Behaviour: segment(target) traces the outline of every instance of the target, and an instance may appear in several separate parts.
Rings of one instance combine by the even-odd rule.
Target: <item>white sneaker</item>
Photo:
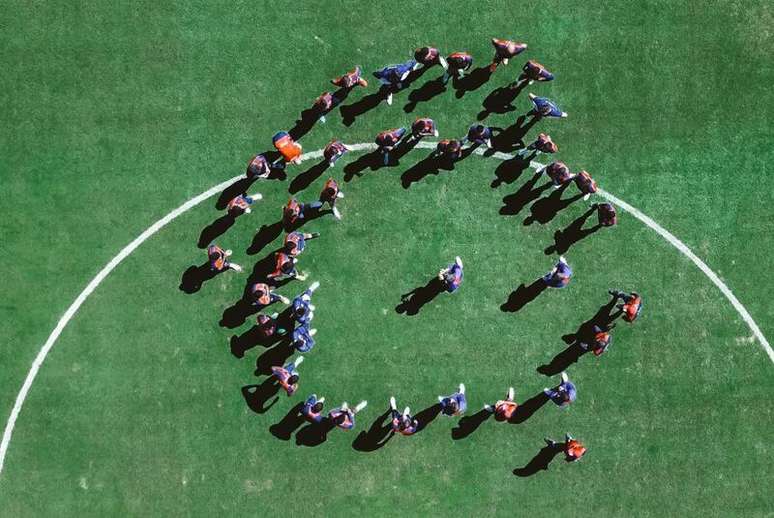
[[[562,382],[567,382],[569,379],[568,375],[563,371],[560,375]]]
[[[334,216],[336,220],[341,220],[341,215],[337,208],[334,207],[332,210],[333,216]]]
[[[393,94],[389,94],[386,100],[388,105],[392,105],[393,99]]]
[[[314,292],[320,285],[319,281],[316,281],[310,285],[309,290],[312,292]]]
[[[366,407],[367,405],[367,401],[364,400],[357,404],[355,408],[354,407],[354,412],[356,413],[360,411]]]
[[[464,394],[465,394],[465,385],[461,383],[460,382],[459,389],[459,393]]]
[[[390,400],[390,407],[392,410],[396,410],[397,409],[395,397],[391,395]]]
[[[584,201],[588,201],[589,197],[590,199],[591,193],[587,193],[589,194],[586,194],[583,198]]]
[[[458,266],[462,268],[463,266],[463,264],[459,256],[455,257],[455,262]]]
[[[303,356],[299,356],[293,363],[294,366],[297,367],[304,361],[304,357]]]
[[[495,412],[494,411],[494,407],[488,404],[485,404],[483,408],[487,411],[491,413]]]
[[[243,270],[241,266],[237,264],[231,263],[228,267],[235,271],[241,273]]]

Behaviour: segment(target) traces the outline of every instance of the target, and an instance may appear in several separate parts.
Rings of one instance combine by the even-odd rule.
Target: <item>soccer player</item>
[[[411,59],[404,63],[387,66],[373,73],[380,83],[388,88],[387,104],[392,106],[393,97],[393,93],[400,90],[403,86],[403,83],[417,64],[417,60]]]
[[[301,409],[301,413],[308,422],[314,423],[318,423],[322,422],[324,416],[323,416],[322,412],[325,399],[324,397],[318,399],[316,394],[312,394],[304,403]]]
[[[487,148],[492,149],[492,144],[491,140],[492,136],[492,132],[491,128],[479,123],[470,126],[466,136],[460,141],[463,144],[468,141],[477,146],[482,145],[486,145]]]
[[[304,250],[306,245],[306,241],[320,236],[319,232],[307,233],[303,233],[299,231],[294,231],[287,234],[284,239],[283,250],[286,254],[293,256],[299,256]]]
[[[437,127],[433,119],[429,118],[417,118],[411,126],[411,139],[418,141],[424,137],[435,136],[436,138],[439,134]]]
[[[613,205],[609,203],[597,204],[597,212],[599,225],[607,227],[613,226],[617,224],[617,214],[615,209]]]
[[[259,154],[253,157],[248,164],[246,172],[247,178],[266,178],[270,175],[271,171],[270,165],[264,155]]]
[[[367,81],[361,77],[362,72],[361,67],[357,66],[352,71],[345,74],[332,80],[331,83],[346,90],[350,90],[356,86],[368,87]]]
[[[573,462],[577,461],[586,453],[587,449],[581,442],[573,438],[569,434],[565,434],[565,443],[559,443],[549,438],[545,438],[544,440],[548,446],[553,448],[560,447],[565,454],[565,462]]]
[[[280,251],[275,254],[275,270],[266,276],[270,279],[279,279],[292,278],[302,281],[307,278],[307,274],[298,272],[296,268],[297,262],[297,258]]]
[[[616,301],[620,298],[624,303],[617,305],[617,307],[623,316],[623,320],[629,323],[634,322],[638,317],[642,308],[642,297],[636,292],[627,293],[617,290],[609,290],[609,293],[614,297]]]
[[[333,215],[337,220],[341,220],[341,214],[335,206],[336,200],[344,197],[344,193],[340,191],[338,184],[333,178],[329,178],[324,185],[320,195],[319,200],[323,206],[326,202],[330,205]]]
[[[314,211],[318,210],[322,205],[320,201],[307,204],[299,203],[295,198],[291,198],[283,209],[283,223],[286,229],[295,226],[298,222],[303,220]]]
[[[594,334],[592,339],[587,341],[580,341],[579,346],[585,351],[591,350],[595,356],[599,356],[608,350],[609,347],[612,343],[612,336],[609,331],[614,327],[614,323],[606,329],[606,330],[597,325],[593,326],[592,330]]]
[[[287,298],[271,290],[267,284],[263,283],[256,283],[251,285],[249,289],[252,305],[263,308],[279,301],[283,302],[285,304],[290,304],[290,300]]]
[[[598,189],[596,183],[588,172],[584,170],[582,170],[574,176],[574,182],[581,193],[584,194],[583,200],[587,201],[592,194],[596,193]]]
[[[549,135],[541,132],[534,141],[526,147],[518,152],[518,156],[524,156],[534,152],[534,156],[542,153],[552,154],[558,152],[558,146],[554,143]]]
[[[462,144],[459,140],[453,139],[446,139],[439,141],[433,153],[434,156],[453,161],[459,160],[462,156]]]
[[[396,398],[390,397],[391,421],[392,431],[406,436],[415,434],[419,426],[418,420],[411,416],[409,407],[405,408],[402,413],[397,410]]]
[[[302,325],[293,330],[291,344],[298,352],[303,353],[309,352],[314,347],[315,343],[313,336],[317,333],[317,329],[309,329],[306,325]]]
[[[268,315],[262,313],[257,315],[256,320],[259,335],[264,338],[268,338],[277,334],[281,335],[286,333],[285,329],[277,327],[277,319],[279,315],[276,311],[275,313]]]
[[[440,53],[437,48],[429,47],[423,47],[415,50],[414,57],[417,62],[414,68],[418,68],[421,66],[427,68],[437,64],[441,65],[445,70],[448,68],[448,64]]]
[[[491,413],[495,414],[496,419],[501,420],[508,420],[511,418],[518,407],[518,404],[514,400],[514,388],[510,387],[504,400],[497,401],[494,406],[488,404],[484,405],[484,409]]]
[[[406,132],[406,128],[401,127],[399,128],[393,129],[381,132],[376,136],[375,141],[378,147],[378,151],[383,155],[383,162],[386,166],[389,162],[389,154],[398,143]]]
[[[557,189],[574,178],[570,171],[569,167],[561,161],[553,161],[542,169],[541,172],[546,174],[552,181],[555,189]]]
[[[493,38],[492,39],[492,44],[495,49],[495,55],[489,69],[492,74],[500,64],[507,65],[509,60],[527,49],[527,44],[514,42],[515,41]]]
[[[464,77],[464,72],[472,67],[473,59],[471,55],[465,52],[457,52],[449,55],[446,59],[448,66],[442,80],[445,85],[452,76],[456,76],[460,78]]]
[[[522,73],[517,80],[511,84],[511,88],[518,88],[526,82],[527,84],[531,84],[535,81],[542,82],[550,81],[554,79],[554,75],[550,72],[541,64],[534,60],[530,60],[522,67]]]
[[[341,406],[330,411],[328,415],[329,420],[341,429],[349,430],[355,427],[355,415],[367,406],[367,401],[361,401],[354,409],[350,409],[347,402],[343,402]]]
[[[257,193],[252,195],[239,195],[227,203],[227,211],[229,215],[236,217],[242,214],[247,214],[251,213],[250,207],[255,201],[263,199],[261,193]]]
[[[284,168],[286,163],[295,164],[300,163],[302,151],[302,146],[294,141],[294,140],[286,131],[280,131],[273,136],[272,141],[276,150],[280,152],[282,158],[273,164],[280,168]]]
[[[543,278],[543,282],[549,287],[558,288],[566,287],[569,283],[573,273],[571,268],[564,257],[565,256],[560,256],[559,260],[551,271],[546,274]]]
[[[210,244],[207,249],[207,253],[210,266],[210,269],[216,272],[222,272],[228,269],[238,272],[242,272],[242,266],[231,262],[227,259],[233,254],[232,250],[225,250],[214,244]]]
[[[458,388],[458,391],[448,396],[439,396],[438,400],[441,406],[441,411],[444,415],[451,416],[457,416],[461,415],[466,411],[467,405],[465,394],[465,385],[461,383]]]
[[[560,376],[561,378],[561,383],[557,386],[551,389],[545,388],[543,392],[547,396],[558,406],[564,408],[576,400],[577,392],[575,385],[570,380],[566,373],[562,372]]]
[[[286,392],[289,397],[298,389],[299,374],[297,371],[297,367],[303,362],[304,358],[303,356],[299,356],[298,358],[282,367],[278,366],[271,367],[272,376],[277,379],[282,387]]]
[[[533,105],[533,109],[528,112],[526,116],[532,116],[536,118],[550,117],[559,118],[564,118],[568,116],[568,114],[560,109],[554,102],[547,98],[543,97],[539,97],[531,93],[528,95]]]
[[[295,321],[302,325],[306,325],[310,323],[314,315],[315,306],[311,304],[311,297],[315,290],[319,288],[320,283],[316,280],[308,289],[294,299],[292,303],[292,316]]]
[[[463,264],[459,256],[457,256],[454,263],[440,270],[438,274],[438,278],[442,283],[447,292],[452,293],[456,291],[460,286],[463,280]]]
[[[349,152],[349,148],[348,148],[342,143],[338,140],[334,138],[324,149],[323,155],[325,159],[330,167],[334,167],[337,160],[342,157],[345,153]]]
[[[336,96],[326,91],[319,96],[315,101],[313,105],[314,111],[319,115],[318,120],[323,123],[327,123],[326,114],[329,112],[340,102]]]

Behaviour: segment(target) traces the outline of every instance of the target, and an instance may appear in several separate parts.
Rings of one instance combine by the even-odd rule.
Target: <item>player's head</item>
[[[293,374],[288,378],[287,382],[289,385],[293,385],[297,384],[299,380],[299,376],[297,374]]]
[[[311,407],[311,411],[315,413],[319,413],[322,411],[323,407],[323,402],[318,401]]]

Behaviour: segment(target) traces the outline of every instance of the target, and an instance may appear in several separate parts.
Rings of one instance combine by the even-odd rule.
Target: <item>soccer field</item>
[[[768,1],[461,2],[302,2],[290,5],[233,2],[35,3],[10,0],[0,21],[0,233],[5,260],[0,309],[0,414],[5,432],[0,459],[0,516],[473,516],[774,516],[772,361],[765,339],[774,336],[771,267],[774,194],[766,183],[774,160],[774,5]],[[449,170],[425,170],[431,138],[387,167],[361,168],[376,133],[432,116],[443,138],[460,138],[477,119],[507,132],[530,107],[528,92],[553,98],[570,116],[539,121],[522,137],[525,145],[545,131],[560,145],[555,158],[592,174],[602,189],[638,212],[618,208],[618,223],[561,246],[575,273],[569,287],[543,291],[516,309],[513,293],[544,275],[555,264],[557,230],[569,235],[595,201],[578,199],[576,187],[554,192],[534,170],[555,157],[540,155],[530,167],[499,153],[517,151],[523,142],[496,141],[498,153],[472,153]],[[314,201],[329,176],[340,181],[342,221],[327,215],[305,223],[303,231],[321,233],[298,259],[309,280],[285,282],[277,291],[292,299],[314,281],[321,283],[314,295],[317,346],[304,356],[298,393],[259,404],[256,390],[289,353],[249,342],[254,315],[234,319],[233,307],[283,243],[276,224],[291,193],[303,202]],[[215,239],[245,271],[221,273],[194,290],[180,289],[187,268],[204,263],[207,232],[224,213],[219,185],[242,173],[251,156],[272,149],[271,135],[289,128],[335,78],[357,65],[369,80],[299,140],[308,154],[301,164],[288,166],[286,179],[258,180],[249,188],[264,198]],[[379,85],[372,71],[407,60],[424,44],[474,55],[472,78],[440,87],[441,67],[430,68],[394,97],[393,105],[372,102]],[[608,288],[642,293],[644,312],[633,325],[618,320],[609,352],[565,363],[566,338],[609,301]],[[562,366],[578,388],[578,400],[564,410],[548,402],[515,423],[501,423],[479,411],[513,386],[520,404],[556,383]],[[293,418],[299,404],[312,392],[326,397],[326,408],[368,400],[353,429],[317,437]],[[455,294],[441,293],[413,314],[398,311],[402,294],[423,286],[457,255],[465,261],[465,281]],[[430,421],[418,434],[374,442],[391,395]],[[583,441],[589,452],[577,463],[565,463],[560,455],[537,471],[544,437],[562,438],[566,432]],[[529,58],[542,62],[557,76],[553,82],[532,84],[510,100],[505,89]],[[494,37],[524,41],[529,49],[486,77]],[[452,393],[461,381],[467,388],[467,418],[433,416],[438,395]],[[319,151],[334,137],[357,148],[320,174]],[[642,220],[650,218],[685,244],[682,250]],[[711,279],[713,273],[742,306],[741,313]],[[686,253],[695,254],[710,271],[701,271]],[[235,356],[234,342],[252,345]]]

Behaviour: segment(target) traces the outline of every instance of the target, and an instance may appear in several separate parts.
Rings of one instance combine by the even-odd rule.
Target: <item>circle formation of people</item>
[[[305,281],[308,275],[298,269],[298,262],[309,241],[320,237],[320,233],[301,231],[305,222],[328,213],[339,221],[343,216],[336,205],[344,196],[337,181],[332,177],[325,181],[318,200],[302,204],[292,196],[282,210],[281,231],[285,231],[283,247],[273,256],[273,269],[248,284],[243,303],[248,315],[258,312],[251,334],[266,345],[285,340],[288,353],[279,365],[267,365],[265,382],[244,393],[247,399],[260,392],[259,411],[266,411],[264,404],[282,389],[291,397],[298,391],[301,378],[300,365],[315,345],[316,330],[312,325],[315,309],[311,299],[321,284],[313,282],[292,301],[273,290],[283,283],[292,280]],[[628,323],[634,322],[643,306],[639,293],[610,290],[611,299],[593,319],[581,325],[578,332],[566,338],[570,348],[537,370],[548,375],[559,375],[558,383],[521,404],[516,401],[514,387],[509,387],[504,398],[487,404],[474,416],[462,417],[456,431],[459,436],[492,416],[498,421],[521,422],[548,400],[564,409],[576,400],[578,389],[564,370],[587,351],[599,356],[608,350],[612,342],[613,321],[620,317]],[[495,70],[526,50],[527,44],[493,38],[495,54],[491,64],[471,72],[473,57],[466,52],[455,52],[443,57],[437,48],[425,47],[416,50],[413,58],[404,63],[387,66],[373,73],[381,85],[376,98],[391,105],[394,97],[427,70],[439,66],[444,74],[434,81],[444,86],[450,81],[461,82],[474,73],[488,79]],[[339,90],[321,94],[309,110],[305,110],[295,130],[278,132],[272,139],[276,151],[256,155],[250,161],[242,185],[284,174],[286,164],[298,164],[302,158],[302,146],[297,142],[316,122],[325,123],[327,114],[344,101],[355,88],[368,86],[360,67],[330,81]],[[438,396],[437,403],[419,415],[412,414],[410,407],[400,408],[395,397],[389,398],[389,410],[359,440],[377,430],[386,431],[374,447],[379,447],[395,434],[409,436],[418,433],[438,414],[453,417],[463,416],[469,408],[465,384],[460,383],[452,394]],[[325,398],[312,393],[290,411],[289,419],[304,422],[322,436],[335,429],[352,430],[356,425],[356,417],[369,405],[365,400],[353,405],[345,401],[325,412]],[[377,166],[390,164],[393,153],[410,151],[422,138],[439,136],[439,130],[432,118],[419,117],[410,126],[381,131],[375,138],[376,149],[373,153]],[[479,122],[472,124],[464,137],[443,139],[438,142],[430,158],[453,165],[481,145],[494,151],[493,140],[503,131]],[[597,191],[597,184],[585,169],[574,173],[562,161],[554,161],[537,171],[546,175],[555,189],[562,191],[574,182],[584,202]],[[538,61],[530,60],[523,65],[519,77],[505,88],[513,100],[527,85],[554,80],[554,75]],[[463,281],[463,260],[457,256],[452,263],[440,270],[430,283],[433,294],[458,292]],[[586,447],[567,433],[563,441],[545,438],[546,445],[534,461],[562,453],[567,462],[579,460],[586,452]],[[208,262],[200,267],[209,279],[226,270],[242,272],[242,267],[232,261],[232,251],[207,242]],[[538,293],[546,288],[562,289],[570,283],[573,271],[566,258],[561,254],[552,269],[533,283]],[[532,109],[521,118],[529,127],[542,119],[568,117],[553,100],[529,93]],[[540,133],[531,143],[523,145],[513,158],[528,163],[539,154],[554,155],[559,149],[549,134]],[[237,217],[251,212],[251,206],[263,197],[259,193],[248,195],[245,188],[227,203],[225,218],[232,224]],[[598,222],[594,229],[616,225],[616,209],[609,203],[593,203],[582,221],[596,210]],[[322,170],[333,166],[351,149],[335,138],[324,148]],[[232,337],[232,352],[240,358],[247,347],[236,337]],[[282,313],[266,311],[276,302],[289,305]],[[414,292],[402,296],[402,304],[410,306]],[[530,473],[529,464],[514,474]]]

